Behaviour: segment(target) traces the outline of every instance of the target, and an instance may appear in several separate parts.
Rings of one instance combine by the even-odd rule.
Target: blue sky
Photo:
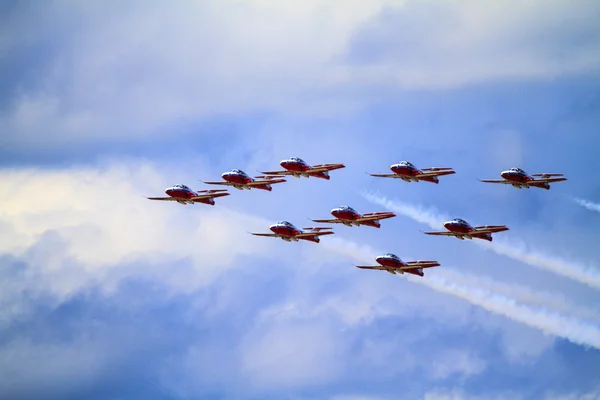
[[[600,115],[600,29],[596,26],[600,7],[594,1],[524,2],[349,0],[344,7],[317,0],[292,5],[272,0],[271,1],[91,2],[48,1],[36,6],[5,2],[0,11],[0,340],[0,398],[291,399],[374,400],[391,399],[597,399],[600,395],[600,259],[596,248],[600,227],[600,182],[597,177]],[[290,178],[271,192],[233,190],[214,207],[147,202],[175,182],[205,190],[199,180],[213,180],[235,167],[249,172],[277,168],[280,160],[295,155],[313,164],[343,161],[348,167],[331,173],[331,181]],[[382,222],[382,229],[337,227],[319,243],[292,243],[249,236],[282,219],[304,227],[343,203],[363,212],[394,210],[399,216]],[[511,230],[498,234],[491,245],[422,235],[450,217],[461,217],[475,225],[506,224]],[[501,170],[517,166],[529,172],[562,172],[570,179],[545,191],[482,184],[477,178],[498,178]],[[453,167],[458,174],[441,178],[439,185],[370,178],[365,172],[383,172],[402,159],[423,167]],[[406,260],[433,259],[443,264],[418,278],[354,269],[388,251]]]

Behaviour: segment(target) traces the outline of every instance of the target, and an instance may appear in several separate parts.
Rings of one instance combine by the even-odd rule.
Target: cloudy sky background
[[[599,126],[600,120],[600,3],[593,1],[390,1],[302,2],[217,0],[169,3],[157,1],[4,3],[0,5],[0,371],[0,398],[291,399],[597,399],[600,395],[600,257],[596,240],[600,234]],[[199,180],[217,180],[222,172],[238,167],[249,173],[278,167],[279,161],[294,155],[313,163],[344,162],[348,168],[332,172],[330,181],[290,178],[269,192],[233,190],[215,206],[184,206],[146,201],[176,182],[205,190]],[[330,209],[346,203],[363,212],[393,210],[399,217],[382,222],[382,229],[338,227],[320,243],[292,243],[249,236],[280,220],[310,227],[309,218],[328,218]],[[496,235],[493,245],[422,235],[452,216],[463,218],[475,225],[506,224],[511,230]],[[477,182],[516,165],[530,172],[563,172],[569,180],[546,190],[523,190]],[[458,172],[437,185],[371,178],[364,172],[383,172],[402,159],[423,167],[453,167]],[[443,267],[427,270],[424,279],[353,269],[388,251],[406,260],[437,259]]]

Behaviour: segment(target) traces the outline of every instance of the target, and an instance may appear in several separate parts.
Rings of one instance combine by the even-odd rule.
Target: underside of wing
[[[531,176],[544,178],[553,177],[561,177],[565,175],[561,173],[535,173],[537,174],[532,174]]]
[[[265,171],[267,172],[260,171],[261,174],[266,175],[276,176],[279,175],[281,176],[286,175],[292,175],[293,173],[293,172],[285,170],[281,170],[277,171]]]
[[[208,199],[221,197],[228,196],[231,194],[229,193],[211,193],[213,194],[208,194],[197,196],[192,197],[190,200],[197,201]]]
[[[169,201],[181,201],[184,199],[179,199],[171,197],[147,197],[147,199],[152,200]]]
[[[357,266],[355,267],[363,269],[380,270],[386,270],[389,269],[382,266]]]
[[[230,182],[224,181],[214,182],[210,182],[202,181],[204,184],[217,185],[233,186],[234,184]]]
[[[457,234],[453,232],[447,231],[441,231],[439,232],[422,232],[425,234],[430,235],[447,236],[456,236]]]
[[[278,237],[279,235],[271,233],[251,233],[251,234],[256,236],[271,237]]]
[[[345,164],[341,164],[337,163],[339,164],[321,164],[315,165],[307,172],[322,172],[331,171],[343,168],[345,168]]]
[[[423,168],[420,170],[428,172],[433,172],[437,171],[439,172],[446,171],[450,171],[454,172],[453,169],[454,168],[446,167],[431,167],[427,168]]]
[[[287,181],[284,179],[266,179],[264,180],[258,180],[250,182],[245,185],[250,186],[254,186],[267,185],[285,182]]]
[[[568,179],[563,177],[561,178],[544,178],[536,179],[527,183],[531,184],[529,185],[534,185],[537,183],[551,183],[556,182],[565,181]]]
[[[397,215],[391,212],[378,212],[376,213],[370,213],[364,214],[362,218],[357,219],[356,222],[365,222],[370,221],[381,220],[395,217]]]
[[[390,178],[399,178],[402,176],[395,174],[368,174],[375,177]]]
[[[316,220],[310,220],[317,223],[343,223],[343,221],[338,219],[318,219]]]
[[[406,266],[401,267],[402,270],[407,270],[421,268],[428,268],[440,266],[440,264],[436,261],[412,261],[410,262],[406,262]]]
[[[311,237],[327,235],[334,234],[334,232],[332,231],[317,231],[313,232],[304,232],[297,235],[295,235],[295,237],[300,238],[307,237]]]
[[[500,180],[484,179],[480,179],[481,182],[490,183],[507,184],[511,184],[513,183],[507,180]]]
[[[487,225],[489,226],[479,226],[475,227],[475,232],[473,232],[473,234],[492,233],[500,232],[509,230],[509,228],[505,226],[491,226]]]
[[[446,175],[455,174],[456,172],[452,170],[440,170],[442,171],[438,171],[424,172],[416,176],[421,178],[425,177],[429,177],[442,176]]]

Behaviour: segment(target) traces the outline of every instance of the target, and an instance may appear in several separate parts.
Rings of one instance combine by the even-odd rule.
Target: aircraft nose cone
[[[288,164],[288,161],[286,160],[282,160],[280,163],[281,166],[284,166]]]

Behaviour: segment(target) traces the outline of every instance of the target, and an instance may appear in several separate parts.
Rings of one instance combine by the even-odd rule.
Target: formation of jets
[[[239,190],[259,189],[271,192],[273,184],[286,182],[283,176],[314,178],[330,180],[330,171],[345,168],[345,164],[337,163],[310,165],[298,157],[291,157],[279,163],[283,170],[259,172],[263,175],[252,177],[240,169],[233,169],[222,174],[223,181],[202,182],[211,185],[230,186]],[[500,173],[502,180],[484,179],[479,180],[486,183],[507,184],[519,189],[534,187],[550,190],[550,184],[567,180],[562,174],[548,173],[528,174],[520,168],[512,168]],[[342,224],[348,227],[357,226],[365,226],[381,228],[381,220],[397,217],[393,212],[373,212],[361,214],[350,206],[344,205],[331,210],[332,219],[312,219],[313,223]],[[406,160],[390,166],[391,174],[368,174],[375,177],[400,179],[406,182],[416,182],[423,181],[439,184],[439,177],[456,173],[452,168],[442,167],[419,168]],[[296,242],[303,240],[319,243],[322,236],[335,234],[330,226],[299,228],[287,221],[281,221],[269,226],[270,233],[250,233],[255,236],[274,237],[289,242]],[[460,240],[471,239],[493,240],[492,234],[509,230],[505,225],[473,226],[463,219],[456,218],[443,223],[445,231],[422,232],[426,234],[436,236],[452,236]],[[178,184],[164,190],[168,197],[147,197],[151,200],[170,201],[185,205],[197,203],[216,205],[213,199],[230,195],[226,189],[194,191],[184,184]],[[436,261],[404,261],[394,254],[388,253],[374,258],[378,265],[358,265],[356,268],[387,271],[392,274],[402,274],[407,273],[423,277],[423,269],[441,265]]]

